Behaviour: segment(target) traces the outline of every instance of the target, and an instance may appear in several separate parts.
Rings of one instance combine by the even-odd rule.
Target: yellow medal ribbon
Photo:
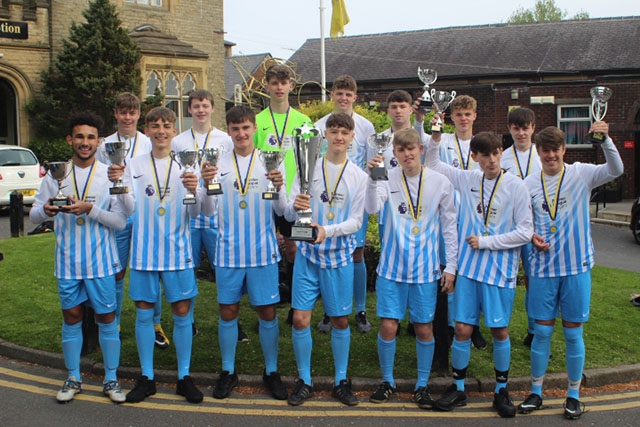
[[[462,154],[461,145],[456,133],[454,135],[456,142],[456,148],[458,157],[462,166],[463,166],[463,170],[469,170],[470,166],[471,166],[473,161],[471,157],[471,151],[470,146],[467,154],[466,163],[465,161]]]
[[[516,149],[515,144],[512,147],[516,165],[518,171],[518,175],[521,179],[525,179],[528,176],[532,162],[533,157],[532,154],[533,145],[529,147],[529,152],[526,171],[524,175],[523,175],[521,167],[519,161],[517,153],[518,150]]]
[[[133,139],[132,145],[128,151],[129,155],[129,158],[134,158],[136,155],[138,146],[137,145],[138,132],[136,132],[136,134],[134,138]],[[122,142],[119,133],[117,133],[117,136],[118,142]]]
[[[198,152],[200,151],[199,148],[196,136],[194,131],[192,127],[190,130],[193,139],[195,151]],[[211,133],[212,129],[211,128],[207,134],[206,134],[202,150],[206,148],[209,137]],[[206,158],[207,157],[203,156],[200,162],[200,168],[202,169],[204,165]]]
[[[541,171],[541,181],[544,199],[547,205],[548,209],[548,213],[551,219],[554,223],[551,228],[551,232],[556,232],[557,228],[555,224],[560,196],[561,188],[564,179],[565,173],[565,168],[563,164],[560,178],[559,178],[554,199],[550,200],[549,193],[545,179],[545,175],[543,171]]]
[[[481,183],[480,192],[481,206],[485,231],[483,234],[485,236],[489,236],[490,214],[491,210],[496,194],[501,183],[501,181],[504,176],[502,171],[501,171],[494,185],[490,195],[488,203],[485,209],[484,198],[484,187],[485,175],[483,174]]]
[[[282,132],[279,132],[275,117],[271,107],[269,107],[269,110],[271,117],[278,144],[278,149],[282,149],[283,142],[284,140],[284,136],[286,132],[287,126],[290,110],[290,106],[289,106],[286,113],[284,122]]]
[[[323,157],[323,180],[325,192],[327,195],[328,200],[328,204],[331,210],[338,186],[340,182],[347,164],[347,158],[343,163],[339,172],[338,177],[335,183],[331,189],[328,176],[327,165],[327,160]],[[327,215],[328,219],[331,220],[335,218],[335,214],[331,211]]]
[[[163,202],[168,190],[170,177],[173,161],[169,158],[169,166],[167,170],[166,179],[165,177],[164,193],[162,193],[162,189],[160,186],[159,178],[154,157],[153,154],[150,154],[150,158],[153,168],[154,172],[155,182],[157,192],[160,202]],[[159,215],[163,215],[165,211],[162,207],[158,211]]]
[[[424,171],[424,167],[421,167],[420,175],[419,179],[418,190],[415,205],[413,202],[410,191],[406,176],[404,172],[402,172],[403,184],[407,198],[409,202],[412,217],[414,222],[418,221],[421,210],[422,194],[421,190],[424,182],[425,177],[423,173]],[[416,228],[414,226],[413,233],[417,234]]]
[[[255,161],[255,149],[251,152],[251,156],[245,177],[244,182],[242,180],[240,173],[236,154],[234,150],[233,154],[234,154],[233,158],[234,168],[239,189],[240,194],[243,198],[248,191],[249,187],[248,183],[250,181],[249,177],[251,176]],[[240,205],[241,208],[246,208],[246,202],[243,200]]]
[[[93,176],[95,171],[94,168],[96,162],[95,159],[90,168],[89,174],[86,181],[81,195],[78,190],[77,181],[75,171],[75,166],[73,166],[72,172],[72,177],[74,188],[74,197],[79,200],[86,201],[87,192],[90,187]]]

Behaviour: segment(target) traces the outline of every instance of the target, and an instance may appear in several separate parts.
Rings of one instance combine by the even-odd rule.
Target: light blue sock
[[[178,373],[178,379],[182,379],[190,373],[190,364],[192,349],[192,340],[193,340],[191,324],[191,320],[188,314],[184,316],[180,316],[173,314],[174,323],[173,338],[176,350]]]
[[[544,376],[546,372],[549,360],[551,342],[551,338],[554,330],[553,326],[542,325],[535,323],[534,336],[531,348],[531,365],[532,387],[532,393],[542,396],[542,389]]]
[[[69,373],[69,377],[74,377],[79,381],[81,380],[80,367],[80,359],[83,342],[82,327],[83,322],[81,321],[71,326],[63,321],[62,328],[62,346],[65,365]]]
[[[511,350],[511,345],[509,336],[507,339],[502,341],[493,338],[493,351],[494,367],[496,371],[503,372],[508,372],[510,368]],[[505,388],[508,382],[498,382],[497,380],[496,385],[494,392],[498,393],[500,389]]]
[[[469,364],[471,353],[471,340],[469,339],[465,341],[459,341],[454,337],[452,348],[452,368],[455,370],[466,370]],[[458,390],[460,391],[464,391],[464,384],[466,376],[459,378],[454,377],[454,381]]]
[[[415,389],[419,387],[426,387],[429,379],[435,348],[435,339],[431,339],[430,341],[421,341],[416,338],[417,369],[418,375]]]
[[[366,311],[366,304],[367,282],[367,274],[366,265],[363,259],[362,261],[354,264],[354,278],[353,282],[354,290],[354,296],[356,307],[356,314],[362,311]]]
[[[311,359],[312,345],[313,345],[310,325],[307,328],[299,330],[292,328],[292,342],[298,370],[298,376],[308,385],[312,385],[311,374]]]
[[[568,396],[579,400],[579,392],[583,371],[585,359],[585,348],[583,336],[583,327],[581,326],[577,328],[563,328],[566,346],[566,363],[569,383],[568,392]]]
[[[136,308],[136,318],[135,331],[137,347],[139,355],[140,363],[143,376],[146,376],[150,379],[154,379],[154,355],[155,333],[153,319],[154,313],[154,309],[148,309]]]
[[[267,321],[259,318],[259,333],[260,341],[265,361],[265,369],[267,374],[278,371],[278,357],[279,335],[279,329],[278,320],[277,317],[271,321]]]
[[[227,371],[231,374],[235,373],[235,361],[238,333],[238,319],[236,318],[230,321],[225,321],[220,318],[219,321],[218,331],[219,337],[219,343],[222,361],[222,370]]]
[[[158,298],[154,305],[153,311],[153,323],[156,324],[161,324],[162,312],[162,302],[163,304],[162,297],[162,293],[161,290],[158,294]]]
[[[332,327],[331,345],[334,359],[335,369],[335,385],[339,385],[340,381],[347,378],[347,369],[349,357],[350,345],[350,328],[342,329],[337,329]]]
[[[395,336],[392,340],[386,341],[378,333],[377,345],[379,362],[382,374],[382,381],[388,382],[393,386],[395,386],[393,372],[395,360],[396,346],[396,340]]]
[[[116,372],[119,365],[120,357],[120,348],[121,344],[119,336],[118,326],[115,320],[109,323],[104,323],[96,322],[99,329],[99,338],[100,346],[102,351],[105,370],[105,382],[118,379],[117,378]]]
[[[124,279],[115,281],[116,289],[116,304],[115,321],[117,326],[119,326],[120,322],[123,305],[124,297]]]

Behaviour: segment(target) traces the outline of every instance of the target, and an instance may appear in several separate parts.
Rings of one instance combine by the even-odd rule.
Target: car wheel
[[[640,244],[640,215],[638,215],[632,218],[632,230],[636,243]]]

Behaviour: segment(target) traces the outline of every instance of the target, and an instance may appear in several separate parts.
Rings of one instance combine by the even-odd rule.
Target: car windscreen
[[[0,166],[18,166],[37,165],[38,161],[34,155],[30,151],[14,149],[9,149],[7,150],[0,150]]]

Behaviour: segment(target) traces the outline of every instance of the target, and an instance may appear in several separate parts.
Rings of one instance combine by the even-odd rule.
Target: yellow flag
[[[337,38],[344,34],[344,26],[348,24],[350,21],[346,8],[344,0],[332,0],[332,13],[330,33],[331,38]]]

